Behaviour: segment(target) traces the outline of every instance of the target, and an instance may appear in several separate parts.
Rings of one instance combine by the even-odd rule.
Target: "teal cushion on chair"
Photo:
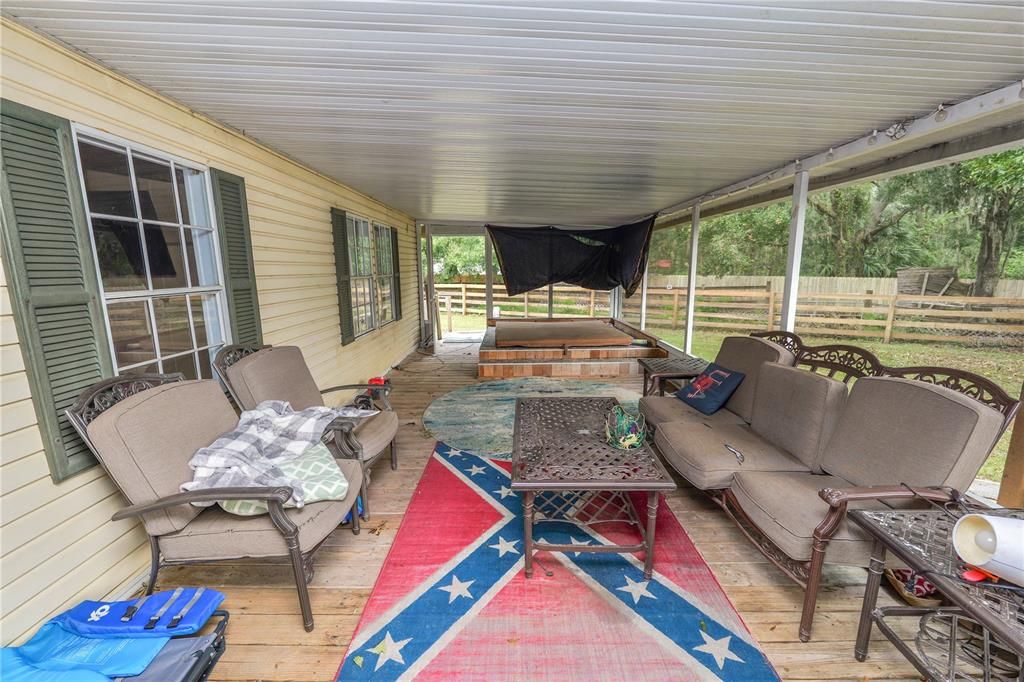
[[[703,372],[682,388],[674,395],[682,401],[705,415],[712,415],[721,408],[740,385],[745,378],[744,374],[723,367],[714,363],[710,363]]]
[[[349,484],[327,447],[322,442],[312,446],[301,455],[289,461],[277,465],[285,474],[302,482],[303,504],[309,504],[321,501],[344,499],[348,492]],[[231,500],[218,503],[225,512],[243,516],[260,515],[268,512],[267,502],[260,500]],[[289,502],[284,505],[292,508],[293,503]]]

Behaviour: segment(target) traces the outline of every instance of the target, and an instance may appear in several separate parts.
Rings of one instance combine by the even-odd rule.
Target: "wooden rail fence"
[[[895,340],[937,341],[1024,347],[1024,299],[1004,297],[944,297],[865,293],[812,293],[800,294],[797,307],[796,328],[797,333],[878,339],[886,343]],[[753,289],[698,289],[696,293],[695,326],[699,329],[713,329],[746,332],[777,328],[781,311],[781,295],[773,291]],[[648,288],[646,324],[648,329],[678,329],[684,324],[687,292],[678,288]],[[566,286],[554,288],[554,308],[557,316],[609,316],[609,294]],[[505,317],[547,316],[547,292],[542,290],[510,298],[495,289],[494,303]],[[455,312],[483,315],[485,306],[485,286],[477,284],[437,284],[438,296],[450,296]],[[640,316],[640,295],[624,301],[623,317],[636,323]]]

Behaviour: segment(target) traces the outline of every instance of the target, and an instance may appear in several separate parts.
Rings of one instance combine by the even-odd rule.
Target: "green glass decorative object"
[[[646,436],[646,423],[643,415],[634,415],[623,409],[620,405],[615,405],[609,413],[606,422],[606,441],[614,447],[623,450],[636,449],[642,445]]]

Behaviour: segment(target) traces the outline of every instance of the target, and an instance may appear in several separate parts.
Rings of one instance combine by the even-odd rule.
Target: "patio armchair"
[[[763,363],[775,363],[788,366],[794,365],[795,354],[780,345],[764,339],[748,336],[731,336],[724,339],[714,362],[724,367],[745,374],[744,380],[721,409],[710,416],[703,414],[673,396],[643,396],[639,402],[639,411],[644,415],[647,424],[657,430],[662,424],[681,421],[711,424],[748,424],[752,417],[754,396],[758,380],[758,371]]]
[[[181,375],[144,374],[104,380],[85,390],[66,412],[69,420],[131,505],[114,514],[112,520],[139,519],[150,541],[151,563],[146,595],[153,593],[160,567],[248,558],[288,557],[290,561],[306,631],[311,631],[314,625],[307,585],[312,578],[314,552],[354,507],[362,481],[361,467],[355,459],[337,461],[350,486],[344,500],[309,503],[301,508],[283,508],[293,491],[288,487],[230,487],[180,492],[180,485],[193,477],[188,462],[199,448],[207,446],[237,425],[238,417],[217,381],[183,381]],[[218,506],[198,507],[192,503],[238,500],[265,500],[270,513],[257,516],[240,516],[227,513]]]
[[[721,503],[763,554],[806,590],[799,632],[802,641],[809,640],[824,563],[868,567],[872,543],[863,531],[846,521],[847,508],[879,509],[923,503],[923,498],[947,501],[968,487],[1020,405],[992,382],[967,372],[932,368],[930,373],[903,371],[919,380],[890,376],[859,378],[853,385],[833,433],[822,454],[818,471],[737,471]]]
[[[362,467],[362,492],[363,520],[369,520],[369,503],[368,490],[372,466],[388,451],[392,470],[398,468],[397,453],[394,443],[398,428],[398,419],[389,402],[390,385],[351,384],[319,389],[298,347],[244,344],[226,346],[217,353],[213,365],[237,405],[244,410],[252,409],[265,400],[285,400],[296,410],[325,405],[323,395],[341,391],[369,391],[372,396],[372,407],[380,410],[379,414],[364,420],[340,418],[331,423],[325,433],[328,445],[337,457],[358,459]]]

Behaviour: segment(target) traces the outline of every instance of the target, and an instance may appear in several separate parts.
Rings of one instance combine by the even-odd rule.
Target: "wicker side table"
[[[930,680],[1024,679],[1020,664],[1024,657],[1024,595],[985,584],[967,584],[957,577],[964,567],[952,547],[952,530],[957,518],[953,513],[940,510],[888,511],[851,510],[847,517],[866,531],[875,539],[855,648],[855,659],[866,660],[871,630],[874,624],[918,670]],[[925,608],[898,606],[875,608],[887,551],[891,552],[937,587],[955,607]],[[909,617],[919,619],[919,630],[912,647],[888,624],[887,619]],[[986,514],[1003,514],[1024,519],[1024,510],[985,510]]]
[[[657,387],[658,395],[663,396],[665,392],[665,381],[672,379],[690,379],[700,374],[707,366],[708,362],[700,358],[688,355],[683,357],[657,358],[642,358],[638,360],[643,372],[643,395],[649,395]]]

